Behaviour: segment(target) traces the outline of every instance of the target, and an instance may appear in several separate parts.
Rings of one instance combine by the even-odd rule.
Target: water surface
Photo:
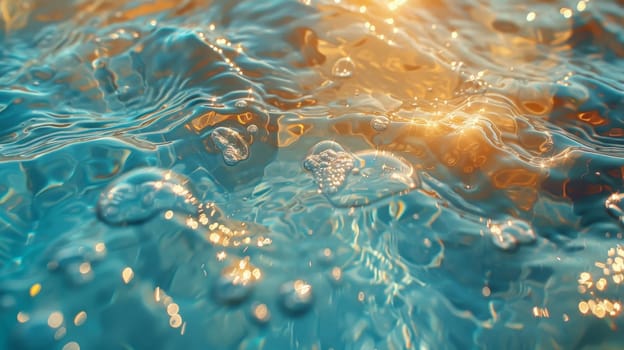
[[[0,63],[0,342],[7,349],[600,349],[623,347],[622,288],[624,281],[623,212],[624,60],[624,4],[620,1],[371,0],[171,1],[0,0],[2,25]]]

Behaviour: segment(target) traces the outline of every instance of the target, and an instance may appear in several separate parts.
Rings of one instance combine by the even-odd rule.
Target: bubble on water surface
[[[235,165],[241,161],[246,160],[249,156],[249,146],[240,134],[235,130],[225,127],[216,127],[211,134],[211,138],[215,145],[221,152],[225,163],[230,166]]]
[[[247,128],[247,132],[251,134],[258,132],[258,127],[254,124],[250,124]]]
[[[248,105],[247,101],[243,100],[239,100],[235,102],[235,107],[240,108],[246,108]]]
[[[407,161],[388,152],[376,151],[366,151],[353,154],[354,168],[359,170],[353,173],[346,180],[341,190],[331,194],[328,198],[333,205],[339,207],[347,207],[362,206],[370,204],[393,195],[405,193],[417,188],[420,184],[419,178],[413,168]]]
[[[280,288],[280,300],[281,304],[286,311],[294,315],[301,314],[308,310],[312,306],[314,298],[313,293],[312,286],[304,280],[295,280],[283,284]]]
[[[334,64],[332,68],[332,76],[339,78],[348,78],[352,76],[355,69],[355,63],[348,57],[344,57],[337,60]]]
[[[501,249],[506,250],[513,250],[520,244],[529,244],[535,242],[536,238],[535,232],[527,222],[516,219],[511,219],[501,222],[488,222],[488,228],[492,238],[492,242]]]
[[[322,141],[313,146],[308,153],[308,155],[304,160],[303,165],[306,170],[312,173],[315,181],[319,187],[319,191],[326,194],[334,193],[338,191],[344,183],[349,173],[353,168],[354,162],[352,155],[345,151],[343,147],[334,141]]]
[[[617,219],[622,223],[624,223],[624,211],[622,208],[622,199],[624,198],[624,194],[620,193],[615,193],[610,195],[605,202],[605,206],[608,213],[613,217]]]
[[[112,225],[125,225],[142,223],[152,218],[159,213],[168,209],[179,212],[197,214],[197,200],[192,192],[188,187],[188,180],[175,172],[156,168],[142,168],[134,170],[122,175],[110,184],[102,193],[97,204],[97,215],[103,221]]]
[[[383,116],[378,116],[371,120],[371,127],[375,130],[379,132],[385,131],[388,127],[390,123],[390,121],[387,117]]]

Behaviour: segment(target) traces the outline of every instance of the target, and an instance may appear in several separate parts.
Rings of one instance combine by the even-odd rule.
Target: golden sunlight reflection
[[[87,318],[87,313],[84,311],[79,311],[75,316],[73,321],[75,326],[81,326],[86,322]]]
[[[541,308],[537,306],[534,306],[532,309],[532,313],[535,318],[549,318],[550,316],[548,308]]]
[[[253,239],[250,236],[251,232],[247,228],[247,224],[243,222],[241,223],[227,222],[223,223],[217,222],[213,222],[208,225],[209,220],[204,220],[204,217],[200,216],[199,223],[207,227],[208,229],[204,234],[205,238],[214,245],[218,245],[224,247],[232,246],[237,247],[243,245],[255,244],[258,248],[269,245],[273,242],[270,238],[262,236],[258,236]],[[191,221],[186,223],[188,226],[195,229],[197,228],[195,221],[191,219]]]
[[[238,285],[236,284],[245,285],[258,281],[262,276],[261,270],[255,266],[250,263],[250,257],[246,257],[234,262],[223,270],[222,274],[230,278],[233,284]]]
[[[180,307],[164,290],[159,287],[155,287],[153,296],[155,302],[163,307],[168,318],[168,323],[171,328],[176,329],[180,328],[180,333],[182,336],[185,332],[186,327],[186,323],[183,318],[180,312],[181,311]]]
[[[36,283],[32,285],[29,290],[29,294],[31,297],[35,297],[36,296],[40,293],[42,288],[40,283]]]
[[[61,327],[64,321],[64,318],[62,313],[58,311],[55,311],[50,314],[48,318],[48,326],[52,328],[57,328]]]
[[[101,242],[97,242],[95,246],[95,251],[100,255],[105,253],[106,251],[106,247],[105,243]]]
[[[91,271],[91,264],[88,262],[84,262],[79,265],[79,272],[84,275],[89,274]]]
[[[125,284],[128,284],[133,280],[134,276],[134,272],[131,267],[127,267],[122,270],[122,279]]]
[[[611,280],[615,286],[624,283],[624,248],[620,246],[609,248],[607,255],[607,259],[603,262],[598,260],[594,265],[601,271],[593,275],[589,272],[585,271],[581,272],[578,279],[578,289],[579,293],[587,296],[589,298],[581,300],[578,304],[578,310],[583,315],[592,315],[598,318],[615,317],[621,314],[622,310],[622,301],[618,298],[609,298],[612,296],[608,292]]]
[[[408,1],[406,0],[392,0],[394,1],[389,1],[387,7],[392,11],[394,11],[398,9]]]
[[[296,294],[302,297],[306,297],[310,295],[312,291],[312,286],[306,282],[302,280],[296,280],[293,285]]]
[[[262,303],[254,306],[252,310],[253,315],[256,320],[262,323],[266,322],[270,319],[271,315],[267,305]]]
[[[221,251],[216,254],[216,257],[218,261],[223,261],[227,257],[227,253],[225,251]]]
[[[30,320],[30,316],[26,313],[21,311],[17,313],[17,321],[20,323],[25,323],[29,321]]]
[[[62,350],[80,350],[80,348],[79,343],[78,343],[74,341],[70,341],[63,346]]]
[[[333,267],[331,271],[331,275],[333,279],[334,280],[338,282],[339,281],[342,279],[342,275],[343,273],[341,268],[339,267]]]

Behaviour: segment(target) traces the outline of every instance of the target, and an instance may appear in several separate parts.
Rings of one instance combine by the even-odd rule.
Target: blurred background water
[[[266,0],[87,1],[0,0],[0,240],[0,349],[614,349],[624,347],[621,285],[624,281],[623,211],[624,145],[624,3],[619,0],[441,0]]]

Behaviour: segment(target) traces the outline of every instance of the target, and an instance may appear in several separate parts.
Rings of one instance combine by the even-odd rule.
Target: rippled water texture
[[[162,0],[156,1],[0,0],[0,285],[0,349],[26,349],[592,349],[623,348],[624,214],[624,3],[619,0],[498,1],[494,0],[300,0]]]

